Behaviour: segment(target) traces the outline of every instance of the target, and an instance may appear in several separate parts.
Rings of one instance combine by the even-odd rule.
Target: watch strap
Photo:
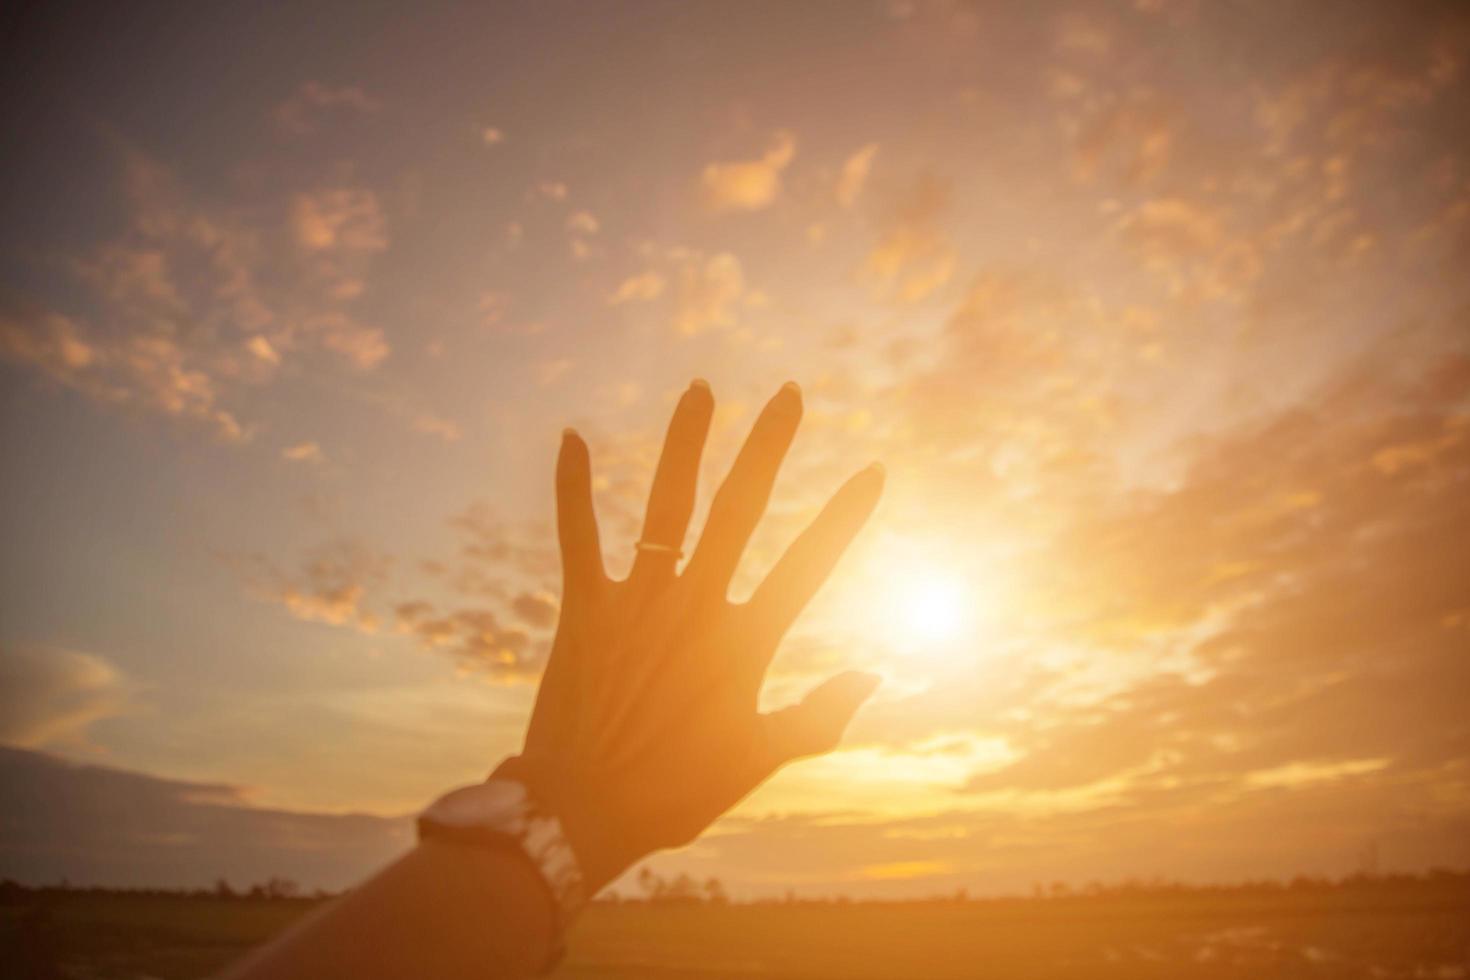
[[[553,963],[560,958],[561,938],[587,899],[581,868],[557,817],[540,807],[524,782],[501,776],[499,769],[488,781],[455,789],[438,798],[417,818],[419,837],[474,846],[516,848],[529,859],[548,888],[555,909],[557,941]]]

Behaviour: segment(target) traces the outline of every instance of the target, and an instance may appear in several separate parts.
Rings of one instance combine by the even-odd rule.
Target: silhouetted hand
[[[556,480],[564,592],[557,632],[517,770],[560,818],[583,869],[589,896],[651,850],[687,843],[788,760],[833,749],[852,716],[878,685],[876,675],[848,672],[832,677],[791,708],[758,714],[757,699],[767,666],[782,638],[876,505],[885,475],[876,463],[850,479],[792,545],[747,604],[729,603],[726,593],[744,549],[767,504],[774,480],[801,418],[801,394],[794,384],[786,384],[764,409],[714,500],[702,539],[681,573],[676,565],[694,506],[698,468],[714,405],[708,386],[698,380],[683,394],[671,421],[650,496],[639,553],[627,580],[611,581],[604,571],[592,499],[589,455],[584,441],[570,429],[563,435]]]

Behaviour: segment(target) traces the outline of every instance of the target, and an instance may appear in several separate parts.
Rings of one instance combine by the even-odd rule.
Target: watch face
[[[507,841],[513,842],[535,865],[551,890],[557,907],[559,928],[564,929],[587,900],[580,865],[556,817],[540,811],[523,783],[513,779],[493,778],[488,781],[454,790],[439,798],[422,813],[418,822],[421,835],[467,844],[504,846]]]
[[[521,833],[525,830],[528,805],[526,788],[520,783],[507,780],[492,780],[452,791],[433,803],[423,814],[424,819],[441,826],[462,828],[481,827],[500,830],[510,833]]]

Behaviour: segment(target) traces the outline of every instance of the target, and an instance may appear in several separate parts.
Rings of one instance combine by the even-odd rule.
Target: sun
[[[845,591],[840,605],[824,612],[835,633],[856,637],[874,653],[896,655],[911,668],[926,669],[945,662],[966,660],[967,653],[990,643],[995,626],[999,584],[992,568],[971,549],[960,553],[948,542],[930,537],[913,537],[888,534],[875,539],[865,552],[851,587]]]
[[[878,611],[880,633],[887,637],[887,645],[897,652],[908,654],[931,654],[946,651],[968,638],[975,618],[975,587],[966,575],[941,563],[912,559],[891,564],[890,580],[885,590],[885,600]]]
[[[959,635],[965,616],[963,583],[955,576],[930,571],[917,580],[905,584],[901,589],[896,610],[897,617],[906,633],[918,640],[933,643],[952,640]]]

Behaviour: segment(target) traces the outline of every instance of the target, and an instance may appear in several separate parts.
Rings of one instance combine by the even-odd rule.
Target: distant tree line
[[[932,903],[1002,903],[1096,899],[1160,899],[1190,897],[1231,896],[1369,891],[1430,888],[1470,893],[1470,870],[1434,869],[1420,873],[1386,873],[1360,872],[1338,878],[1300,875],[1284,880],[1264,879],[1222,884],[1199,884],[1158,879],[1128,879],[1113,883],[1093,881],[1077,886],[1064,882],[1036,883],[1029,895],[973,896],[965,887],[948,893],[900,898],[876,898],[841,895],[799,895],[789,888],[783,896],[734,901],[719,878],[697,879],[685,872],[667,878],[645,866],[635,875],[636,893],[610,892],[598,899],[610,903],[640,903],[675,905],[775,904]]]
[[[783,897],[751,899],[743,904],[959,903],[979,902],[996,903],[1069,901],[1106,898],[1149,899],[1267,895],[1280,893],[1377,892],[1425,888],[1470,892],[1470,870],[1433,869],[1422,873],[1359,872],[1339,878],[1300,875],[1286,880],[1265,879],[1223,884],[1199,884],[1153,879],[1128,879],[1115,883],[1089,882],[1078,887],[1062,881],[1034,884],[1030,895],[973,897],[964,887],[944,894],[904,898],[855,898],[848,896],[801,896],[789,889]],[[143,898],[184,898],[219,901],[318,902],[339,894],[319,889],[305,891],[291,878],[275,877],[238,889],[223,877],[207,888],[125,888],[75,885],[66,880],[51,885],[26,885],[10,879],[0,880],[0,904],[14,905],[38,898],[77,896],[129,896]],[[666,877],[645,866],[634,876],[637,892],[631,896],[614,891],[599,898],[599,902],[722,906],[733,902],[721,880],[713,877],[700,880],[686,873]]]
[[[1128,879],[1110,884],[1093,881],[1077,887],[1061,881],[1034,884],[1031,897],[1035,899],[1059,899],[1096,897],[1167,898],[1186,894],[1203,895],[1235,895],[1366,890],[1378,890],[1426,885],[1470,886],[1470,871],[1436,868],[1420,873],[1396,873],[1356,872],[1342,877],[1297,875],[1285,880],[1261,879],[1215,884],[1186,883],[1161,879]]]
[[[286,901],[311,902],[331,898],[338,894],[320,889],[305,891],[292,878],[272,877],[267,880],[237,889],[226,878],[218,878],[212,887],[185,888],[80,886],[65,880],[52,885],[28,886],[10,879],[0,880],[0,904],[27,896],[127,896],[145,898],[183,898],[221,900]]]
[[[681,873],[671,878],[665,878],[646,866],[639,870],[636,880],[644,901],[655,904],[701,904],[724,905],[729,903],[729,898],[722,883],[718,878],[712,877],[700,882],[686,873]]]

